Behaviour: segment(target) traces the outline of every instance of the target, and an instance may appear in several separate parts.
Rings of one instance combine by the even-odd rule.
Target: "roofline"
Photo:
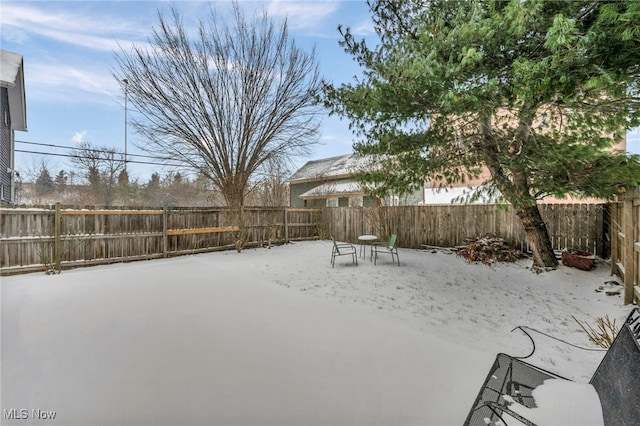
[[[334,198],[338,198],[346,196],[363,196],[366,194],[362,191],[358,191],[360,192],[340,192],[315,195],[303,196],[303,194],[298,196],[298,198],[303,199],[319,199]]]
[[[355,153],[351,153],[349,154],[345,154],[328,157],[315,160],[310,160],[305,164],[321,162],[332,160],[333,160],[344,157],[349,157],[355,155]]]
[[[17,53],[8,51],[3,49],[3,51],[9,54],[17,56],[20,58],[17,72],[14,81],[2,80],[0,83],[2,87],[7,88],[9,105],[11,116],[11,130],[27,131],[27,114],[25,88],[24,75],[24,60],[23,56]]]
[[[347,173],[349,174],[331,175],[327,175],[310,178],[305,178],[287,181],[291,184],[294,184],[312,182],[323,182],[342,179],[352,177],[354,173]]]
[[[26,98],[24,78],[24,62],[23,58],[21,58],[19,70],[17,80],[18,80],[17,89],[19,90],[20,116],[20,126],[14,126],[12,118],[12,126],[14,130],[27,131],[27,117]]]

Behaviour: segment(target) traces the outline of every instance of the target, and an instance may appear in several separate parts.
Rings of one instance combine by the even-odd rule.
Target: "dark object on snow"
[[[571,249],[562,251],[561,260],[563,265],[587,271],[592,269],[595,260],[595,256],[591,252]]]
[[[620,295],[623,289],[622,285],[616,281],[610,280],[612,281],[607,281],[602,285],[598,287],[595,291],[598,292],[602,292],[604,291],[606,295],[610,296],[615,295]]]
[[[632,310],[594,374],[589,383],[594,387],[600,399],[605,426],[636,426],[640,417],[640,405],[637,400],[640,393],[640,307]],[[531,408],[536,407],[531,391],[548,379],[562,377],[527,363],[515,357],[499,353],[465,421],[463,426],[485,426],[499,421],[508,426],[509,420],[518,419],[510,424],[524,424],[530,426],[536,425],[532,422],[509,409],[509,399]]]

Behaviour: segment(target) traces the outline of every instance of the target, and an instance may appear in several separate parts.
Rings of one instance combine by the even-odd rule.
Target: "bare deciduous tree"
[[[290,174],[290,170],[284,162],[277,159],[269,159],[263,168],[263,174],[256,183],[254,193],[255,193],[254,202],[255,205],[271,207],[279,207],[288,205],[288,193],[287,178]]]
[[[116,192],[119,176],[125,167],[124,156],[118,153],[112,148],[102,147],[98,148],[85,141],[80,144],[73,152],[72,162],[84,174],[90,185],[95,203],[102,204],[106,206],[112,205],[115,199]]]
[[[286,20],[278,25],[263,12],[248,21],[238,3],[233,2],[232,19],[226,21],[212,8],[207,20],[200,20],[197,36],[191,41],[178,11],[172,9],[172,20],[158,14],[159,22],[147,47],[136,46],[131,52],[121,51],[115,55],[118,68],[113,76],[125,84],[129,101],[136,112],[130,123],[148,143],[142,148],[183,164],[210,178],[214,184],[224,195],[227,205],[238,208],[242,206],[251,178],[271,160],[304,153],[316,142],[320,108],[314,100],[320,87],[318,68],[315,51],[308,53],[297,47],[289,36]]]
[[[42,160],[40,163],[40,169],[34,185],[35,193],[40,200],[43,195],[48,195],[54,191],[55,187],[55,182],[52,177],[48,166],[46,161]]]

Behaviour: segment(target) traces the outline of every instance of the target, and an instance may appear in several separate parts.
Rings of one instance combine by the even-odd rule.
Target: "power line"
[[[183,164],[165,163],[170,158],[139,154],[127,154],[128,157],[134,156],[135,157],[148,158],[156,160],[163,161],[163,163],[137,160],[114,158],[110,159],[113,161],[140,164],[161,166],[182,167],[185,165]],[[90,152],[104,153],[105,151],[101,149],[78,147],[72,147],[60,145],[17,140],[14,142],[30,145],[71,150]],[[89,159],[90,157],[76,154],[62,153],[54,153],[19,149],[15,149],[15,152],[31,154],[54,156],[70,158]],[[107,151],[110,153],[123,156],[123,153],[113,150],[115,151]]]
[[[16,149],[15,152],[33,154],[43,155],[48,156],[54,156],[72,158],[83,158],[88,159],[91,157],[85,157],[78,155],[71,154],[51,153],[35,151]],[[127,163],[132,163],[141,164],[162,166],[183,167],[184,165],[173,164],[167,163],[161,163],[144,161],[136,160],[127,160]],[[121,162],[125,162],[125,160],[123,159],[114,158],[110,161]]]
[[[60,145],[43,143],[33,142],[28,141],[16,140],[15,142],[29,145],[33,145],[46,147],[67,149],[74,150],[93,152],[105,152],[104,149],[93,148],[77,147],[72,147]],[[150,158],[160,160],[170,160],[170,158],[149,155],[139,154],[132,154],[128,153],[127,156],[134,156],[139,157]],[[123,153],[114,150],[113,153],[115,154],[124,155]]]

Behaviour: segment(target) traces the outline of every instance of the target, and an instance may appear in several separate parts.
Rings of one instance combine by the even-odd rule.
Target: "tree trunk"
[[[244,248],[248,238],[247,231],[244,224],[244,214],[243,210],[244,202],[244,197],[246,186],[246,180],[238,175],[234,175],[225,181],[225,185],[221,189],[227,205],[231,211],[232,224],[240,229],[235,234],[235,247],[238,252],[241,252]]]
[[[533,253],[533,262],[534,266],[544,268],[557,268],[558,264],[547,230],[546,226],[542,218],[537,204],[530,206],[522,206],[516,212],[523,225]]]
[[[238,207],[232,207],[234,221],[239,230],[235,235],[236,238],[235,247],[239,254],[244,248],[246,244],[248,237],[248,233],[244,221],[244,210],[242,206]]]

